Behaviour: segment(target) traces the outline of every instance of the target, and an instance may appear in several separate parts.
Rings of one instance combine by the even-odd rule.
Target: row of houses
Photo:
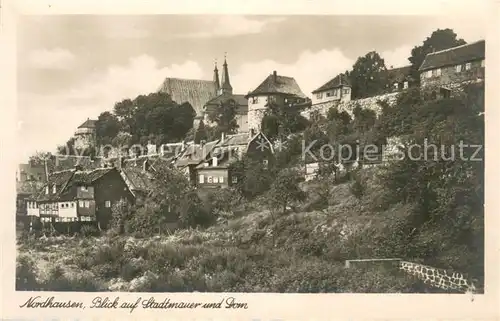
[[[151,151],[147,154],[136,157],[121,157],[97,159],[89,163],[87,157],[72,157],[64,156],[64,160],[69,166],[69,159],[74,159],[74,167],[42,173],[40,181],[30,173],[41,173],[40,166],[20,166],[17,177],[17,216],[19,221],[49,223],[94,222],[102,229],[107,228],[111,219],[113,206],[120,202],[135,203],[149,194],[153,187],[153,172],[162,166],[175,168],[184,173],[192,185],[201,189],[225,188],[238,183],[239,177],[231,172],[231,164],[240,159],[246,154],[255,155],[266,166],[273,156],[274,151],[271,143],[264,134],[259,132],[254,135],[244,134],[223,135],[217,140],[196,144],[192,142],[184,144],[179,153],[168,154]],[[48,165],[43,167],[48,171]]]

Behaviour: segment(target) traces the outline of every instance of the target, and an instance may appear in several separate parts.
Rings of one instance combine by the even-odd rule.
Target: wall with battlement
[[[344,102],[336,101],[330,101],[313,105],[302,112],[301,114],[308,119],[310,119],[310,115],[314,112],[319,112],[320,115],[326,116],[330,108],[334,107],[341,111],[346,111],[352,116],[354,108],[358,105],[364,109],[369,109],[374,110],[378,115],[381,111],[381,106],[377,103],[380,101],[385,101],[391,105],[395,103],[397,98],[398,92],[394,92],[387,94],[376,96]]]

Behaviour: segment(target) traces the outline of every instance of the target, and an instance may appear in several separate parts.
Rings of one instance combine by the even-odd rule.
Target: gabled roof
[[[212,151],[218,142],[220,140],[214,140],[216,141],[211,141],[204,144],[203,145],[199,144],[191,144],[187,146],[185,150],[175,162],[175,167],[183,167],[189,165],[196,165],[205,160],[207,156],[211,154]]]
[[[51,173],[49,176],[49,180],[47,184],[45,184],[43,189],[41,189],[36,200],[40,202],[43,201],[54,201],[59,199],[65,188],[76,171],[77,170],[71,169],[73,170],[65,170]],[[49,194],[45,194],[45,188],[49,185]],[[56,188],[56,194],[52,193],[52,189],[55,184]]]
[[[411,69],[411,65],[406,66],[387,70],[387,74],[388,80],[390,84],[403,82],[404,81],[408,80],[410,77]]]
[[[422,64],[418,70],[421,71],[448,66],[461,64],[472,61],[483,59],[485,58],[485,40],[481,40],[476,42],[451,48],[427,54]]]
[[[70,187],[84,185],[91,185],[96,181],[112,171],[116,171],[116,168],[102,168],[89,171],[69,170],[50,173],[48,184],[44,184],[43,189],[40,190],[37,198],[37,202],[69,200],[74,199],[75,190]],[[56,193],[51,193],[54,185],[56,186]],[[49,187],[49,194],[44,193],[47,186]]]
[[[174,101],[180,104],[187,102],[192,106],[198,116],[202,115],[203,107],[205,103],[216,96],[216,85],[214,81],[208,80],[182,79],[176,78],[166,78],[157,91],[169,94]]]
[[[248,133],[242,133],[238,134],[226,135],[222,141],[222,139],[217,142],[216,147],[223,147],[230,146],[228,147],[234,146],[247,145],[249,138]]]
[[[79,126],[77,127],[80,128],[95,128],[96,126],[96,124],[97,120],[93,120],[88,118],[86,121]]]
[[[236,94],[222,93],[222,94],[216,97],[215,97],[207,102],[206,105],[218,105],[221,103],[231,99],[235,101],[236,105],[241,106],[248,106],[248,101],[245,97],[245,95],[240,94]]]
[[[319,92],[331,89],[338,88],[342,86],[350,86],[350,84],[346,76],[342,74],[339,74],[312,92],[313,94]]]
[[[281,76],[274,73],[266,78],[256,89],[246,95],[246,97],[253,96],[269,94],[282,94],[291,95],[302,98],[308,98],[302,91],[293,77]]]

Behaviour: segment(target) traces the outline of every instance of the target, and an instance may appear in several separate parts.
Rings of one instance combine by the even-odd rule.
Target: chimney
[[[277,72],[275,71],[273,71],[273,78],[274,82],[277,82]]]

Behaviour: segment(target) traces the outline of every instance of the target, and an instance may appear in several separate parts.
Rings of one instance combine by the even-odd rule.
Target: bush
[[[100,233],[97,228],[93,225],[87,224],[85,224],[81,226],[80,231],[80,235],[84,237],[96,237],[100,235]]]
[[[366,188],[365,183],[362,179],[358,173],[354,174],[354,180],[349,186],[350,191],[357,199],[361,199],[365,193]]]
[[[37,282],[36,269],[35,265],[33,260],[27,256],[22,255],[17,257],[16,272],[16,290],[25,291],[35,291],[39,290],[39,283]]]

